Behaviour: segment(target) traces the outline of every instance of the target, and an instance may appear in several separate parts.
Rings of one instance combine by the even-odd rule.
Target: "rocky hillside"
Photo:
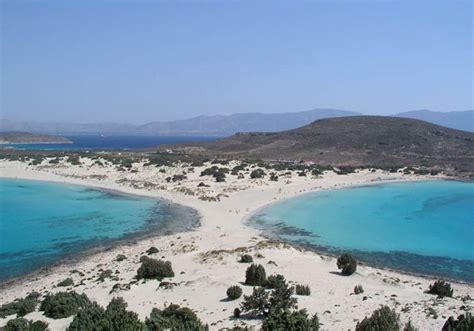
[[[456,130],[418,120],[392,117],[368,116],[356,116],[319,120],[297,129],[273,133],[243,133],[209,143],[200,143],[184,146],[172,146],[172,148],[188,152],[201,153],[216,156],[255,158],[278,160],[292,160],[313,161],[321,164],[361,166],[420,166],[437,167],[462,171],[474,171],[474,133]]]

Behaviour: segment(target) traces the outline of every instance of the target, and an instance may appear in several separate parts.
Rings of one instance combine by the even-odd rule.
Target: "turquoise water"
[[[251,223],[280,238],[296,242],[318,250],[336,253],[343,251],[351,251],[361,259],[369,263],[413,272],[441,276],[474,282],[474,184],[454,181],[428,181],[412,183],[394,183],[318,192],[287,200],[267,207],[251,218]]]
[[[117,240],[159,232],[172,232],[190,229],[197,224],[198,218],[194,210],[155,199],[121,194],[79,186],[37,181],[6,179],[0,178],[0,280],[24,274],[57,261],[67,256],[75,255],[86,250],[105,248]]]

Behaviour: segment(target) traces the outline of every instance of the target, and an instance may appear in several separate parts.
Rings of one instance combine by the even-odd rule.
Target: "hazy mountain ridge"
[[[400,117],[410,118],[422,120],[432,123],[447,127],[465,131],[474,132],[474,110],[461,111],[441,112],[436,112],[428,110],[416,110],[412,111],[404,112],[394,115]]]
[[[288,130],[300,127],[319,119],[359,115],[363,115],[356,112],[333,109],[314,109],[307,111],[288,113],[244,113],[228,115],[203,115],[187,119],[164,122],[156,121],[140,125],[135,125],[119,123],[86,123],[80,124],[59,122],[55,123],[27,122],[21,122],[6,120],[0,120],[0,130],[5,131],[24,131],[38,133],[71,134],[116,134],[131,135],[135,134],[158,135],[203,135],[228,136],[240,132],[274,132]],[[397,114],[393,116],[419,119],[447,127],[474,132],[474,111],[436,112],[425,110],[416,110]]]
[[[207,154],[211,156],[252,158],[257,159],[313,161],[320,164],[362,166],[427,166],[453,169],[470,172],[474,171],[474,133],[451,129],[419,120],[394,117],[372,116],[354,116],[319,120],[297,129],[272,133],[242,133],[212,142],[170,146],[159,146],[163,149],[172,148],[192,153]]]

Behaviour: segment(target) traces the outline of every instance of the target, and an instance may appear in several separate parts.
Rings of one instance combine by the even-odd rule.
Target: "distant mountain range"
[[[333,109],[315,109],[313,110],[290,113],[246,113],[227,115],[200,116],[188,119],[163,122],[152,122],[142,125],[133,125],[118,123],[92,123],[88,124],[33,122],[22,122],[6,120],[0,120],[0,131],[21,131],[37,133],[66,134],[117,134],[130,135],[134,134],[141,135],[195,135],[201,135],[228,136],[240,132],[274,132],[288,130],[300,127],[319,119],[363,115],[356,112]],[[420,110],[397,114],[393,116],[419,119],[440,125],[466,131],[474,132],[474,110],[450,112],[435,112],[427,110]]]

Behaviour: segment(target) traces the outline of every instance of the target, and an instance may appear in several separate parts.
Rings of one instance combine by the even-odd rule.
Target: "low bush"
[[[121,262],[127,259],[128,258],[124,255],[122,254],[120,254],[118,255],[117,256],[115,260],[118,262]]]
[[[86,307],[91,304],[90,300],[88,298],[85,294],[79,294],[75,292],[60,292],[53,294],[48,294],[42,302],[40,306],[40,311],[43,311],[45,316],[55,319],[65,318],[76,314],[82,309]]]
[[[233,315],[235,318],[239,318],[241,314],[241,311],[238,307],[234,309],[233,314]]]
[[[313,331],[319,331],[319,320],[316,314],[311,317],[309,317],[307,313],[304,309],[302,310],[294,311],[282,310],[272,311],[268,317],[264,321],[262,325],[262,331],[281,331],[290,330]]]
[[[155,279],[160,280],[166,277],[174,277],[174,273],[172,269],[171,261],[166,261],[154,259],[146,257],[143,257],[141,266],[137,269],[137,279]]]
[[[356,285],[354,288],[354,294],[358,295],[359,294],[364,293],[364,289],[363,289],[362,285],[358,284],[360,285]]]
[[[74,282],[72,278],[67,278],[57,284],[58,287],[66,287],[73,286],[74,284]]]
[[[4,318],[8,316],[16,314],[19,318],[34,311],[39,303],[40,294],[36,292],[32,292],[24,298],[18,299],[9,303],[3,304],[0,308],[0,318]]]
[[[403,329],[403,331],[418,331],[413,325],[410,319],[405,325]]]
[[[437,281],[429,286],[428,294],[432,294],[437,295],[440,297],[452,297],[453,293],[453,289],[452,289],[450,284],[449,283],[442,280],[437,280]]]
[[[119,330],[140,331],[144,330],[144,325],[138,318],[138,314],[126,310],[127,305],[121,297],[112,299],[105,310],[96,303],[92,303],[77,313],[67,330],[70,331],[95,330]]]
[[[356,326],[355,331],[371,331],[375,330],[394,331],[399,331],[401,327],[400,326],[399,316],[397,315],[395,311],[391,309],[387,306],[383,306],[372,313],[371,317],[366,317],[360,322]]]
[[[153,246],[151,247],[145,252],[149,255],[154,254],[159,252],[159,250],[155,247]]]
[[[253,259],[251,255],[245,254],[241,256],[239,262],[244,263],[252,263],[253,261]]]
[[[29,321],[24,318],[20,317],[18,318],[12,319],[8,321],[2,330],[7,331],[45,331],[48,329],[48,325],[46,322],[40,321]]]
[[[452,316],[448,318],[443,326],[442,331],[470,331],[474,330],[474,319],[471,314],[472,313],[467,313],[465,314],[459,315],[457,319],[453,318]]]
[[[253,316],[264,316],[268,314],[270,306],[269,301],[269,294],[264,288],[260,287],[254,287],[251,295],[245,296],[244,294],[244,300],[240,306],[241,311],[248,313]]]
[[[294,287],[289,287],[286,282],[272,290],[269,299],[269,305],[270,311],[275,310],[287,310],[291,309],[296,308],[297,300],[296,298],[292,297],[294,293]]]
[[[311,293],[310,287],[307,285],[303,285],[297,284],[295,287],[295,293],[296,295],[305,296],[309,296]]]
[[[266,275],[264,267],[261,265],[253,264],[247,268],[246,273],[245,285],[258,286],[264,286],[266,282]]]
[[[98,276],[97,281],[99,282],[103,282],[107,279],[116,280],[118,280],[118,278],[114,276],[113,275],[113,271],[110,269],[106,269],[108,270],[102,270]]]
[[[255,169],[257,170],[253,170],[250,174],[250,178],[254,179],[257,178],[263,178],[265,176],[265,172],[261,169]]]
[[[203,324],[201,321],[193,311],[186,307],[182,307],[172,304],[162,310],[155,308],[151,312],[150,316],[146,318],[145,324],[148,331],[177,330],[186,330],[201,331],[208,330],[208,326]]]
[[[337,260],[337,266],[343,275],[351,275],[356,271],[357,267],[357,262],[355,258],[350,254],[346,253],[343,253]]]
[[[272,275],[268,276],[267,280],[265,284],[266,288],[270,289],[274,289],[278,287],[283,286],[286,284],[286,280],[284,276],[280,274],[276,274],[278,275]]]
[[[242,290],[239,286],[235,285],[230,287],[229,287],[226,292],[228,299],[233,300],[240,298],[242,294]]]

